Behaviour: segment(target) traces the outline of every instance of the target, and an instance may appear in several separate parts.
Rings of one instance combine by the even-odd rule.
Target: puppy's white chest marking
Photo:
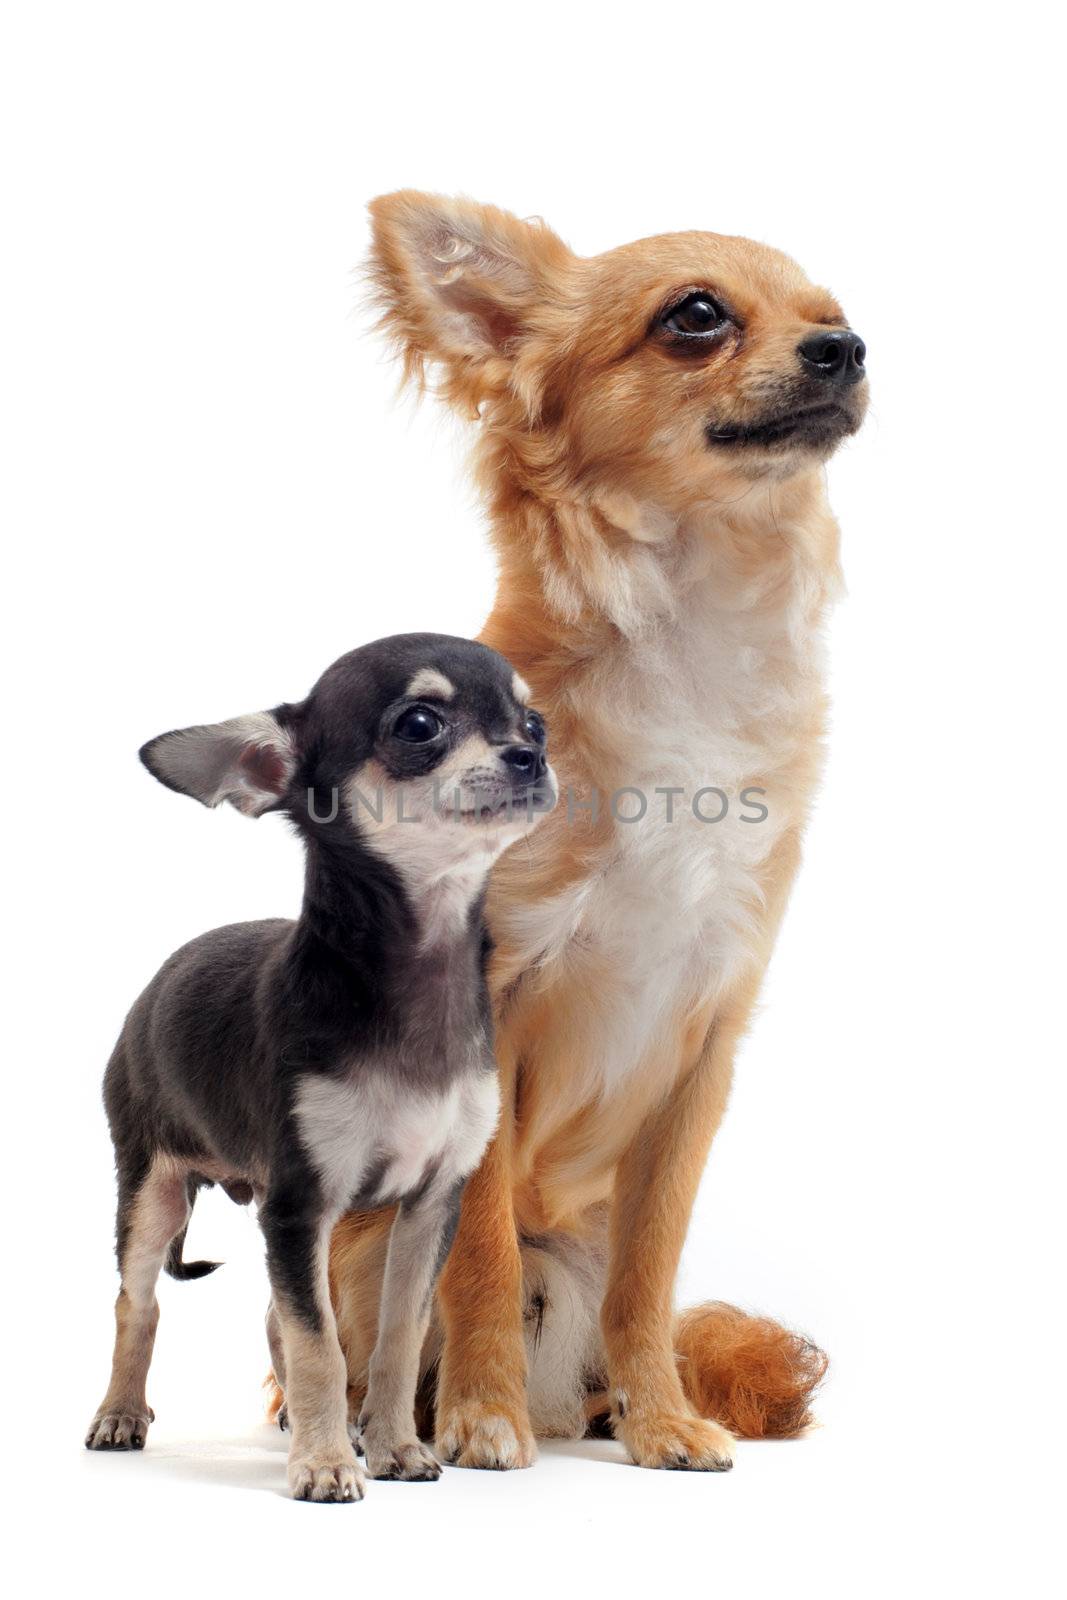
[[[449,1187],[476,1167],[495,1126],[499,1108],[499,1090],[495,1074],[479,1069],[463,1073],[439,1090],[416,1089],[389,1070],[368,1069],[350,1080],[307,1076],[298,1089],[294,1109],[304,1147],[323,1184],[331,1209],[341,1209],[358,1194],[366,1205],[381,1204],[409,1193],[430,1177],[435,1187]]]

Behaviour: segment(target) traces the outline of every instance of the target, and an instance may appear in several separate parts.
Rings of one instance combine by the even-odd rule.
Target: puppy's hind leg
[[[136,1450],[144,1447],[149,1423],[155,1418],[146,1400],[146,1383],[158,1320],[155,1284],[172,1240],[186,1225],[190,1209],[184,1171],[163,1155],[155,1157],[142,1179],[119,1172],[118,1250],[121,1286],[116,1305],[116,1333],[111,1379],[108,1390],[90,1426],[84,1443],[93,1450]]]
[[[435,1184],[420,1198],[401,1204],[391,1232],[382,1293],[378,1337],[370,1363],[367,1394],[359,1424],[367,1468],[373,1477],[428,1481],[439,1478],[441,1467],[435,1455],[418,1440],[414,1414],[420,1358],[427,1331],[435,1282],[453,1241],[458,1222],[461,1184],[448,1184],[439,1189]]]

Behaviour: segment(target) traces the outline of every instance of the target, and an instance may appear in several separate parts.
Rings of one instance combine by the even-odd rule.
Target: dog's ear
[[[474,407],[486,392],[507,379],[507,369],[539,312],[562,295],[568,270],[576,260],[566,246],[540,219],[524,221],[505,211],[463,200],[403,190],[371,201],[373,240],[369,269],[374,295],[384,314],[383,321],[402,351],[406,377],[421,380],[427,360],[443,364],[447,398]]]
[[[296,768],[296,749],[292,731],[275,712],[260,712],[211,725],[197,726],[165,733],[146,743],[139,752],[141,761],[160,782],[213,808],[226,800],[245,815],[256,816],[278,803],[288,790]]]

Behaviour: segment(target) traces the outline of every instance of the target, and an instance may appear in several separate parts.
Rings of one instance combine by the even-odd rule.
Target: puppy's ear
[[[273,712],[260,712],[219,723],[167,732],[146,743],[139,752],[141,761],[160,782],[213,808],[226,800],[246,815],[256,816],[277,803],[287,792],[296,768],[296,750],[292,733]]]
[[[405,377],[421,381],[427,360],[444,365],[446,398],[472,409],[490,389],[507,381],[509,364],[541,311],[562,295],[569,266],[576,260],[563,242],[541,220],[522,221],[506,211],[468,201],[402,190],[370,202],[373,230],[370,272],[374,295],[384,314],[383,321],[404,354]]]

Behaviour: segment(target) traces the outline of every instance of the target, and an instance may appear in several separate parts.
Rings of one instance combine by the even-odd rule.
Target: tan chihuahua
[[[799,860],[801,836],[820,769],[825,707],[820,632],[840,585],[837,529],[825,498],[823,462],[861,423],[867,400],[863,345],[834,298],[779,252],[743,239],[691,232],[645,240],[584,260],[544,225],[475,204],[405,191],[374,201],[373,276],[386,321],[412,379],[433,364],[444,400],[477,422],[476,475],[488,503],[500,571],[498,597],[482,638],[516,664],[552,724],[563,803],[529,845],[503,859],[491,883],[492,985],[505,1110],[497,1136],[469,1187],[423,1360],[441,1454],[463,1466],[519,1467],[535,1459],[535,1435],[580,1435],[600,1412],[640,1465],[720,1470],[731,1465],[732,1435],[793,1436],[810,1421],[808,1401],[826,1366],[820,1350],[776,1324],[715,1304],[673,1316],[672,1290],[697,1186],[729,1093],[735,1050],[749,1020]],[[350,1215],[335,1232],[330,1268],[354,1411],[359,1411],[375,1334],[389,1221]]]

